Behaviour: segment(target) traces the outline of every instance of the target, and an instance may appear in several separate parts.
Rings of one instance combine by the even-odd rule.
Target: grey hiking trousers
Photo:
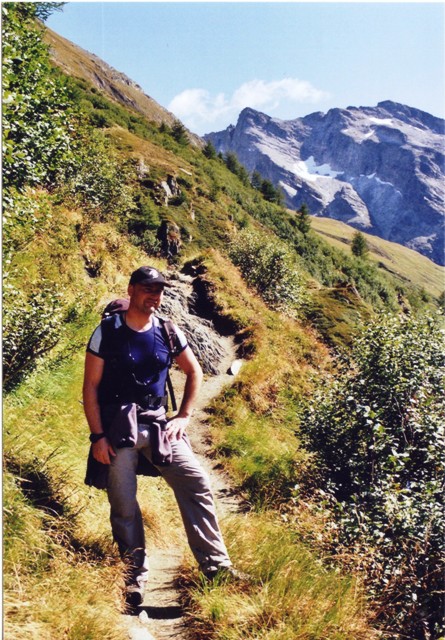
[[[220,530],[216,514],[208,476],[199,463],[188,444],[183,439],[172,442],[173,460],[169,466],[156,467],[174,492],[182,518],[190,548],[202,572],[211,571],[223,566],[228,567],[231,563]],[[140,425],[136,447],[117,449],[109,470],[107,492],[110,505],[110,518],[113,535],[121,555],[131,568],[128,582],[138,582],[141,587],[148,577],[148,559],[146,554],[143,521],[136,494],[137,490],[136,470],[139,451],[152,462],[148,428],[144,425]]]

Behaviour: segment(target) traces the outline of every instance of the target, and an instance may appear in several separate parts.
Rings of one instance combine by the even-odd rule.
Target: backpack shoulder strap
[[[178,353],[177,348],[177,342],[176,338],[177,336],[173,322],[169,319],[158,317],[160,322],[160,326],[168,345],[170,352],[171,358],[175,357]],[[177,405],[176,401],[173,387],[170,375],[168,370],[167,377],[167,384],[172,405],[173,411],[177,411]],[[170,363],[169,369],[171,366],[171,361]]]
[[[160,325],[168,344],[170,351],[171,356],[175,357],[179,354],[177,338],[177,334],[175,328],[175,326],[171,319],[167,318],[163,318],[159,317]]]
[[[116,313],[102,319],[100,325],[104,344],[108,347],[112,344],[113,338],[117,335],[117,331],[123,326],[122,319],[119,313]]]

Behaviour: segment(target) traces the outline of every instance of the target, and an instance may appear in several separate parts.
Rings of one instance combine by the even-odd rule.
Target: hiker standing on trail
[[[126,601],[131,606],[141,605],[148,576],[148,559],[146,554],[143,522],[136,495],[136,473],[143,473],[144,464],[155,471],[148,475],[162,475],[173,490],[180,510],[190,547],[204,575],[210,579],[218,575],[236,576],[219,528],[208,477],[193,454],[186,433],[202,380],[202,370],[182,331],[173,325],[174,346],[173,357],[186,376],[183,398],[178,413],[172,418],[166,419],[166,381],[172,353],[164,321],[155,315],[163,299],[164,288],[172,286],[155,268],[143,266],[132,273],[128,288],[129,300],[128,309],[105,318],[92,334],[87,347],[83,390],[84,410],[90,429],[91,447],[86,482],[107,490],[112,531],[122,557],[129,567],[126,581]],[[102,472],[103,484],[95,482],[94,473]]]

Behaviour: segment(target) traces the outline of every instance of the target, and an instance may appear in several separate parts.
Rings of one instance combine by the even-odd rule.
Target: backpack
[[[176,338],[177,336],[173,322],[169,319],[165,319],[158,316],[158,320],[160,321],[161,329],[163,333],[170,351],[171,359],[177,355]],[[117,299],[108,303],[104,309],[101,316],[102,320],[118,313],[128,310],[129,304],[129,299]],[[173,411],[177,412],[177,406],[173,387],[169,371],[167,373],[167,385]]]

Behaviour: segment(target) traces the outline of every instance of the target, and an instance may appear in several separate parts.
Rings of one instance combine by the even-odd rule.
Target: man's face
[[[130,298],[130,307],[143,314],[150,315],[158,309],[162,302],[164,287],[162,284],[152,284],[148,285],[140,284],[136,284],[132,285],[129,285],[128,291]]]

